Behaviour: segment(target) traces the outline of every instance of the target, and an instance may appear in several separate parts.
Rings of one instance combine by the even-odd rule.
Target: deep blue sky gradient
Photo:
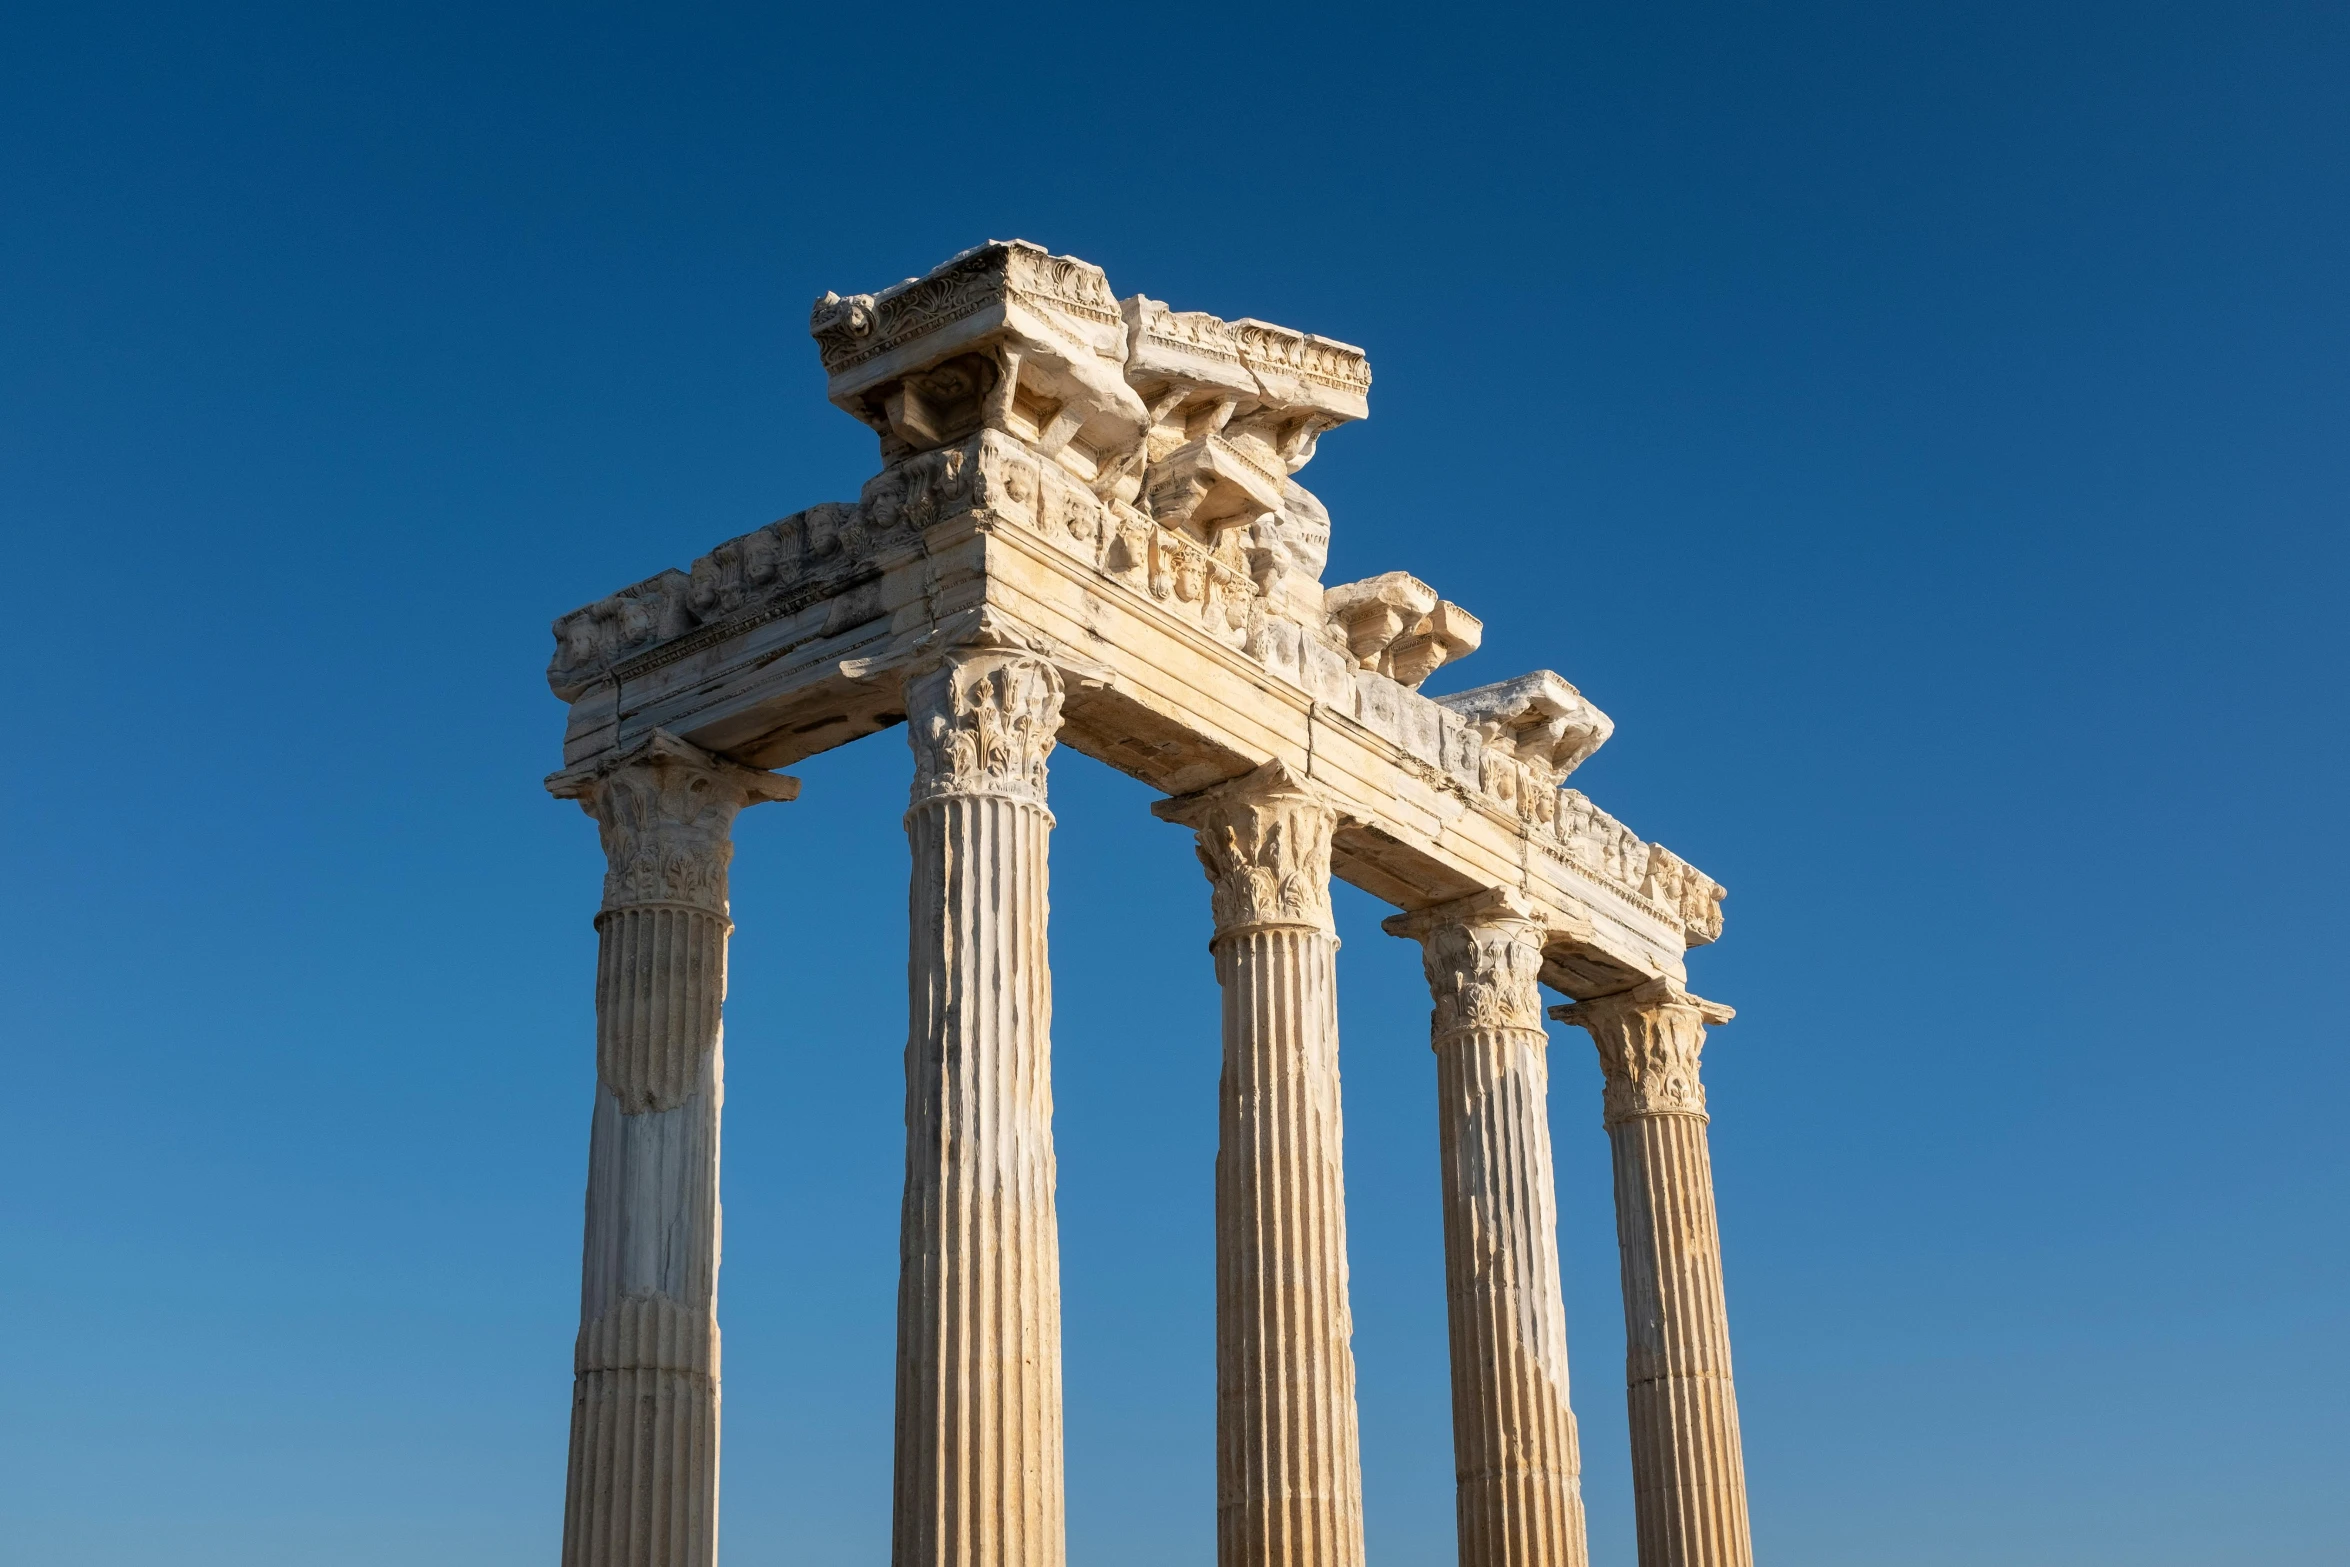
[[[1695,987],[1741,1009],[1708,1051],[1729,1285],[1760,1558],[1809,1567],[2316,1567],[2349,1559],[2344,1139],[2344,520],[2350,492],[2350,12],[2319,5],[1790,4],[1484,9],[36,8],[0,12],[0,556],[13,631],[0,837],[0,1559],[45,1567],[547,1562],[558,1534],[591,1060],[593,828],[541,793],[563,717],[541,682],[551,617],[869,475],[872,437],[824,403],[804,313],[813,294],[876,288],[989,236],[1024,236],[1104,265],[1115,288],[1360,342],[1377,369],[1371,421],[1329,437],[1308,477],[1336,517],[1332,580],[1406,567],[1486,618],[1487,646],[1440,687],[1556,667],[1619,722],[1578,783],[1730,886],[1727,939],[1694,960]],[[902,1042],[906,753],[896,733],[806,763],[804,799],[742,820],[728,1045],[725,1540],[729,1562],[879,1562],[885,1554]],[[1217,1034],[1203,881],[1141,786],[1064,752],[1055,770],[1054,924],[1072,1560],[1194,1567],[1212,1554],[1209,1188]],[[1447,1563],[1453,1526],[1430,1059],[1416,955],[1350,890],[1340,909],[1352,1253],[1373,1562]],[[1560,1032],[1553,1065],[1564,1257],[1595,1562],[1632,1562],[1612,1213],[1589,1043]]]

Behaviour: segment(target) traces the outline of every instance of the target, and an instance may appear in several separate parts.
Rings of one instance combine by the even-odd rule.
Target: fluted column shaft
[[[1640,1567],[1752,1567],[1752,1550],[1699,1059],[1708,1023],[1727,1022],[1732,1012],[1660,978],[1625,994],[1558,1008],[1553,1015],[1591,1031],[1606,1073],[1604,1116],[1611,1137],[1627,1337],[1627,1385]]]
[[[735,766],[660,733],[619,757],[554,776],[548,785],[597,819],[608,862],[599,938],[596,1002],[598,1091],[592,1122],[563,1551],[564,1567],[709,1567],[716,1559],[720,1397],[716,1288],[721,1239],[718,1183],[723,1074],[721,1019],[728,934],[727,874],[732,820],[745,804],[796,796],[797,781]]]
[[[1420,940],[1433,1001],[1432,1044],[1438,1061],[1438,1108],[1461,1567],[1584,1567],[1588,1559],[1576,1422],[1571,1408],[1552,1153],[1547,1116],[1547,1058],[1538,983],[1543,929],[1522,899],[1503,891],[1389,919],[1385,929]]]
[[[1065,1560],[1059,1283],[1050,1071],[1046,770],[1060,722],[1061,679],[1049,665],[1015,652],[964,652],[907,681],[908,722],[917,769],[906,823],[911,849],[906,1181],[902,1217],[892,1558],[894,1567],[1060,1567]]]
[[[1359,1567],[1363,1559],[1361,1478],[1346,1253],[1333,929],[1328,884],[1333,808],[1278,763],[1240,781],[1157,807],[1160,815],[1197,828],[1200,857],[1210,879],[1216,930],[1211,945],[1222,990],[1223,1065],[1216,1172],[1218,1567]]]

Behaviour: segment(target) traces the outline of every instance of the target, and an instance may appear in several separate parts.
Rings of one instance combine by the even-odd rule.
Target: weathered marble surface
[[[1730,1021],[1732,1009],[1692,996],[1673,982],[1657,980],[1629,992],[1555,1008],[1550,1015],[1588,1030],[1598,1048],[1605,1076],[1603,1119],[1611,1137],[1627,1340],[1627,1387],[1640,1567],[1751,1567],[1753,1557],[1708,1140],[1705,1095],[1698,1070],[1707,1025]]]
[[[1065,1561],[1059,1279],[1050,1070],[1051,994],[1047,956],[1048,761],[1059,725],[1063,683],[1057,670],[1019,650],[959,650],[905,680],[915,769],[906,824],[911,850],[906,1179],[901,1224],[893,1561],[896,1567],[1058,1567]]]
[[[1211,884],[1212,952],[1222,993],[1223,1057],[1216,1170],[1217,1530],[1219,1567],[1360,1567],[1364,1557],[1361,1477],[1346,1245],[1335,967],[1337,948],[1329,892],[1331,838],[1340,816],[1328,797],[1278,762],[1236,781],[1154,806],[1158,816],[1195,828],[1198,856]]]
[[[720,1374],[716,1295],[720,1250],[719,1160],[723,1078],[722,1028],[732,822],[747,804],[796,798],[798,781],[737,766],[659,733],[626,752],[550,777],[549,790],[577,802],[598,824],[607,857],[596,992],[598,1092],[591,1131],[582,1285],[563,1548],[564,1567],[709,1567],[716,1559]]]
[[[1178,795],[1279,759],[1333,792],[1355,823],[1334,842],[1334,873],[1410,909],[1513,883],[1546,906],[1546,979],[1579,996],[1682,973],[1681,952],[1719,937],[1721,887],[1562,783],[1613,728],[1568,682],[1546,671],[1436,700],[1416,688],[1481,641],[1477,618],[1405,572],[1324,586],[1331,518],[1297,477],[1328,430],[1365,414],[1371,373],[1361,351],[1314,335],[1115,297],[1097,268],[1015,241],[982,246],[892,290],[819,301],[812,323],[835,401],[877,430],[885,465],[856,501],[813,506],[559,619],[549,682],[573,708],[566,758],[582,761],[657,727],[756,766],[779,766],[903,719],[894,671],[984,617],[1019,628],[1048,657],[1100,673],[1070,691],[1064,742]]]
[[[1388,919],[1387,931],[1420,941],[1433,1002],[1431,1039],[1438,1063],[1438,1113],[1461,1567],[1584,1567],[1588,1559],[1576,1421],[1571,1406],[1548,1106],[1548,1062],[1539,986],[1542,932],[1530,902],[1504,890]]]
[[[1050,1087],[1046,757],[1063,743],[1171,794],[1160,814],[1193,827],[1210,880],[1225,1052],[1217,1190],[1219,1560],[1223,1567],[1360,1567],[1363,1517],[1347,1290],[1330,876],[1406,910],[1388,928],[1421,941],[1434,1004],[1463,1563],[1583,1567],[1579,1458],[1567,1384],[1537,982],[1562,990],[1601,1045],[1616,1163],[1643,1567],[1746,1567],[1745,1503],[1696,1056],[1702,1023],[1728,1014],[1686,994],[1686,953],[1721,936],[1722,886],[1566,784],[1614,730],[1591,699],[1547,669],[1433,696],[1422,688],[1482,645],[1480,619],[1408,570],[1326,584],[1333,518],[1299,477],[1329,432],[1368,415],[1366,354],[1332,338],[1116,294],[1098,267],[1015,240],[982,245],[888,289],[818,300],[809,321],[832,401],[875,432],[882,469],[853,500],[812,506],[558,619],[549,683],[571,709],[557,789],[589,805],[613,854],[599,991],[599,1077],[566,1563],[709,1563],[715,1551],[717,1167],[726,821],[750,800],[790,796],[769,769],[905,722],[912,751],[907,1160],[899,1321],[894,1567],[1059,1567],[1064,1559],[1058,1277]]]

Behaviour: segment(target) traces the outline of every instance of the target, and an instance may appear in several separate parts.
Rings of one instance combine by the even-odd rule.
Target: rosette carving
[[[726,918],[732,823],[743,807],[761,801],[795,799],[799,780],[752,769],[715,757],[665,732],[659,730],[626,752],[548,777],[546,787],[558,798],[575,799],[596,822],[607,859],[603,906],[605,910],[674,903]]]
[[[1388,919],[1382,926],[1390,934],[1419,940],[1433,1004],[1432,1041],[1439,1049],[1452,1036],[1475,1030],[1523,1030],[1541,1033],[1543,1016],[1539,985],[1545,929],[1522,894],[1502,889]]]
[[[984,650],[951,654],[941,665],[907,679],[908,733],[915,759],[914,803],[947,796],[989,794],[1018,798],[1043,806],[1047,799],[1047,761],[1057,742],[1064,690],[1062,676],[1052,665],[1025,653]]]
[[[1552,1008],[1550,1017],[1585,1028],[1593,1037],[1606,1075],[1602,1122],[1611,1127],[1635,1117],[1661,1115],[1706,1116],[1706,1102],[1698,1068],[1707,1024],[1722,1024],[1734,1017],[1734,1009],[1693,996],[1671,979],[1657,978],[1621,994]]]
[[[1331,842],[1340,814],[1324,794],[1276,760],[1237,780],[1188,797],[1158,802],[1152,809],[1163,819],[1196,828],[1199,858],[1212,887],[1212,912],[1217,936],[1265,926],[1296,926],[1328,931],[1334,927],[1329,892]]]

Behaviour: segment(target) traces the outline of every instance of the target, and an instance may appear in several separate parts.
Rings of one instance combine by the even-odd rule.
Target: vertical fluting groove
[[[794,797],[797,781],[745,769],[658,732],[625,752],[549,779],[550,790],[578,802],[597,821],[608,860],[596,966],[596,1101],[592,1118],[562,1552],[564,1567],[713,1567],[716,1558],[720,1394],[716,1295],[721,1235],[719,1193],[728,864],[732,821],[747,804]]]
[[[1582,1567],[1587,1558],[1576,1432],[1569,1397],[1542,1036],[1524,1029],[1471,1029],[1437,1043],[1449,1322],[1451,1330],[1459,1550],[1462,1567]]]
[[[906,1182],[902,1216],[892,1548],[893,1567],[1061,1567],[1065,1560],[1055,1166],[1051,1138],[1048,850],[1052,819],[1044,801],[1044,763],[1058,719],[1058,678],[1042,665],[1011,655],[978,652],[908,681],[909,735],[916,757],[914,796],[906,820],[911,852]]]
[[[1339,813],[1317,786],[1275,761],[1232,783],[1154,806],[1157,815],[1193,828],[1211,890],[1223,1050],[1216,1163],[1217,1543],[1219,1567],[1360,1567],[1363,1558],[1361,1473],[1347,1276],[1333,928],[1329,905],[1330,843]]]
[[[1420,941],[1432,999],[1455,1458],[1458,1555],[1462,1567],[1587,1567],[1587,1548],[1576,1425],[1570,1401],[1564,1308],[1557,1247],[1555,1179],[1547,1116],[1547,1052],[1538,982],[1544,932],[1530,905],[1511,891],[1493,891],[1389,919],[1384,929]]]
[[[909,987],[915,1023],[909,1039],[908,1162],[900,1293],[899,1409],[893,1562],[1055,1567],[1062,1559],[1058,1281],[1049,1077],[1049,975],[1044,967],[1047,814],[1038,806],[996,797],[948,797],[915,806],[908,823],[915,864]]]
[[[1360,1467],[1346,1274],[1342,1153],[1333,998],[1335,939],[1318,930],[1272,927],[1219,938],[1215,957],[1224,995],[1226,1061],[1218,1165],[1219,1561],[1222,1567],[1349,1567],[1362,1561]]]
[[[1659,978],[1622,993],[1556,1008],[1552,1015],[1590,1030],[1606,1074],[1603,1116],[1611,1141],[1627,1343],[1626,1378],[1640,1567],[1751,1567],[1752,1552],[1700,1063],[1708,1024],[1729,1021],[1732,1009],[1690,995],[1678,982]]]
[[[1635,1495],[1642,1567],[1748,1567],[1752,1558],[1705,1119],[1695,1114],[1656,1114],[1627,1117],[1612,1128],[1627,1319],[1627,1400],[1635,1454]]]
[[[719,1235],[718,1195],[725,920],[706,911],[619,907],[599,921],[599,1125],[591,1143],[591,1174],[563,1559],[566,1567],[710,1567],[715,1562],[719,1398],[715,1296]]]

